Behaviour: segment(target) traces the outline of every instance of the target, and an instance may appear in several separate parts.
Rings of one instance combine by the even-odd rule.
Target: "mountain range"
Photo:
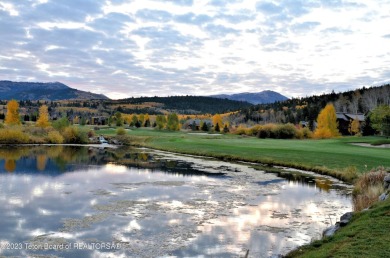
[[[262,104],[273,103],[277,101],[284,101],[288,99],[288,98],[284,96],[277,92],[269,90],[253,93],[246,92],[244,93],[231,94],[231,95],[227,94],[211,95],[210,97],[226,99],[234,100],[239,101],[245,101],[254,104]]]
[[[52,100],[83,99],[110,99],[104,95],[78,90],[70,87],[62,83],[58,82],[43,83],[39,82],[20,82],[4,81],[0,81],[0,100],[8,100],[12,99],[19,100]]]
[[[60,82],[51,82],[47,83],[37,82],[15,82],[2,80],[4,81],[0,81],[0,100],[8,100],[12,99],[21,100],[46,100],[50,101],[74,99],[85,100],[89,100],[93,99],[98,100],[108,100],[109,98],[105,95],[88,92],[72,88]],[[229,94],[223,94],[208,96],[208,97],[238,101],[254,104],[258,104],[273,103],[277,101],[283,101],[288,99],[288,98],[274,91],[266,90],[255,93],[249,93],[249,92],[227,95]]]

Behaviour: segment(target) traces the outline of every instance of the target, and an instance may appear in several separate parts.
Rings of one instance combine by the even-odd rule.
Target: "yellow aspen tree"
[[[213,125],[216,126],[218,124],[221,129],[223,125],[221,114],[220,116],[220,114],[216,114],[212,117]]]
[[[356,116],[355,119],[351,120],[348,130],[352,135],[354,135],[360,132],[360,125],[359,121]]]
[[[315,131],[314,136],[316,138],[329,138],[341,136],[338,130],[338,125],[335,108],[332,104],[327,104],[324,109],[322,109],[317,118],[317,127]]]
[[[49,120],[49,116],[48,107],[46,105],[42,105],[39,109],[39,117],[36,123],[36,126],[43,128],[48,127],[50,125]]]
[[[19,103],[15,100],[10,100],[7,104],[7,112],[5,120],[5,124],[10,125],[20,125],[21,123],[19,113]]]

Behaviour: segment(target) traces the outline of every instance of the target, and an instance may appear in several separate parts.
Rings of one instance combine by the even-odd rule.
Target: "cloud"
[[[0,0],[0,33],[2,37],[0,44],[0,77],[5,80],[60,81],[82,90],[93,91],[113,96],[180,95],[192,94],[201,95],[277,89],[290,96],[301,96],[335,90],[365,86],[375,82],[389,80],[390,47],[388,43],[389,35],[386,24],[390,24],[390,18],[386,11],[390,8],[390,3],[358,0],[353,2],[337,0],[308,1],[300,0],[294,1],[238,0],[226,1],[214,0],[204,1],[182,0],[161,1],[155,0],[139,0],[129,1],[119,0],[97,1],[92,0],[22,1]]]

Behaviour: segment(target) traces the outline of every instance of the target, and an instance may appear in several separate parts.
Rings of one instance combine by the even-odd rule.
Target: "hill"
[[[253,105],[247,102],[200,96],[172,96],[168,97],[147,97],[131,98],[112,101],[105,101],[106,105],[116,106],[119,111],[125,113],[138,113],[159,114],[163,114],[169,112],[175,112],[181,114],[209,114],[222,113],[234,111],[252,106]]]
[[[261,92],[253,93],[247,93],[249,92],[234,94],[229,95],[227,94],[222,94],[209,96],[211,97],[227,99],[239,101],[245,101],[254,104],[262,104],[273,103],[277,101],[284,101],[288,99],[288,98],[275,91],[266,90]]]
[[[68,86],[59,82],[42,83],[40,82],[20,82],[4,81],[0,81],[0,96],[1,100],[8,100],[12,99],[21,100],[48,100],[52,101],[55,100],[78,99],[107,99],[109,98],[101,94],[96,94],[71,88]]]

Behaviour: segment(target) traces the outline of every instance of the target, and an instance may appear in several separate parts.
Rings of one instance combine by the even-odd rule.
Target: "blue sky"
[[[390,81],[390,1],[381,0],[361,1],[327,0],[281,0],[277,1],[249,0],[164,0],[159,1],[153,0],[0,0],[0,80],[52,82],[59,81],[78,89],[104,94],[112,98],[121,98],[134,96],[205,95],[224,93],[255,92],[266,90],[275,90],[289,97],[319,94],[333,90],[337,92],[364,86],[379,85]]]

